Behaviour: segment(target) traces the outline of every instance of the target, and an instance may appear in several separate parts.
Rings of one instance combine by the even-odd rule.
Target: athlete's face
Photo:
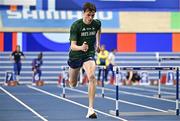
[[[17,45],[16,49],[19,53],[20,50],[20,47],[18,46]]]
[[[42,59],[43,55],[41,54],[39,54],[38,57],[39,60]]]
[[[105,46],[103,44],[101,47],[101,51],[104,51],[105,50]]]
[[[83,15],[83,17],[85,24],[91,24],[91,22],[92,22],[95,15],[95,11],[92,11],[86,10]]]

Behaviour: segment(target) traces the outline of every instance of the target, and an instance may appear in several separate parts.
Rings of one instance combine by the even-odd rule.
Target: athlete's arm
[[[12,54],[10,54],[10,60],[12,60]]]
[[[12,56],[14,56],[14,52],[10,54],[10,59],[12,62],[12,59],[13,61]]]
[[[25,56],[23,52],[21,52],[22,54],[22,56],[21,56],[23,60],[25,60]]]
[[[88,50],[88,46],[85,41],[81,46],[79,46],[77,45],[77,41],[71,41],[71,50],[76,51],[82,51],[86,52]]]
[[[100,50],[100,41],[101,29],[97,31],[96,36],[96,50],[99,54]]]

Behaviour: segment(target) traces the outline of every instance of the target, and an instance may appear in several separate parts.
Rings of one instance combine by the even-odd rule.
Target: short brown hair
[[[93,4],[89,2],[86,2],[83,6],[83,11],[85,12],[87,10],[91,11],[95,11],[96,13],[96,6]]]

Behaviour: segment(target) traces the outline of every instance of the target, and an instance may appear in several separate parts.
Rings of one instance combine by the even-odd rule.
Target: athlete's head
[[[18,51],[19,53],[20,49],[20,45],[17,45],[16,47],[16,51]]]
[[[42,59],[43,55],[43,53],[41,51],[38,55],[38,59]]]
[[[112,49],[111,52],[115,53],[116,51],[116,49]]]
[[[83,5],[83,20],[85,23],[86,24],[91,24],[91,22],[92,22],[95,15],[96,10],[96,6],[94,4],[87,2]]]
[[[104,51],[105,49],[105,45],[101,45],[101,51]]]

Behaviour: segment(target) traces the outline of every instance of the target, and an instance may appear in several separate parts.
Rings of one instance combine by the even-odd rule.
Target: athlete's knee
[[[19,73],[16,69],[14,72],[15,75],[19,75]]]
[[[89,76],[89,81],[92,82],[96,82],[96,79],[94,74],[93,74]]]
[[[69,79],[69,85],[72,87],[76,87],[77,85],[77,80],[73,80]]]

